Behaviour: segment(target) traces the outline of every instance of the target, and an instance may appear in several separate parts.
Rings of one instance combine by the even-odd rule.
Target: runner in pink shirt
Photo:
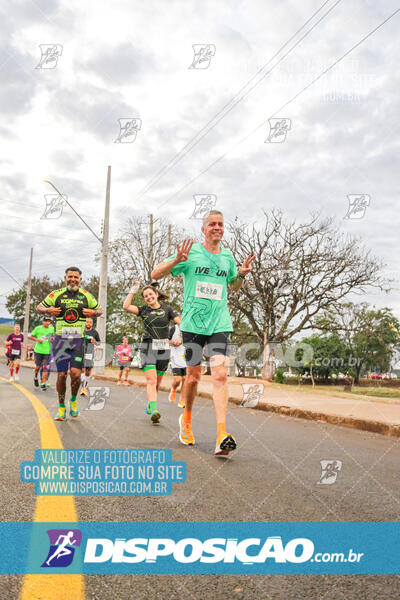
[[[128,337],[123,337],[123,343],[118,346],[114,356],[117,358],[120,369],[119,379],[118,380],[117,385],[121,385],[123,373],[125,373],[124,385],[128,386],[129,384],[128,380],[129,368],[130,368],[134,352],[132,346],[128,342]]]

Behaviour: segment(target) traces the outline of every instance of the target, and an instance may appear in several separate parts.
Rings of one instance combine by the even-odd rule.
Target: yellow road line
[[[25,575],[20,600],[73,600],[85,600],[84,575],[53,575]],[[77,513],[73,496],[37,496],[34,517],[34,522],[77,522]],[[63,449],[63,445],[53,419],[47,409],[37,397],[21,385],[13,383],[16,388],[26,396],[31,403],[38,417],[42,449]],[[4,382],[9,380],[0,377]]]

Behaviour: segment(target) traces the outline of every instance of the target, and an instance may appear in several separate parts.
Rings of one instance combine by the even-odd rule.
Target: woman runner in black
[[[146,413],[150,415],[153,424],[159,423],[161,415],[157,409],[157,392],[160,386],[162,378],[168,366],[170,356],[168,334],[170,321],[180,325],[181,318],[173,308],[164,302],[167,298],[162,292],[149,285],[145,286],[142,290],[142,296],[146,304],[140,307],[131,304],[134,295],[139,288],[139,280],[134,280],[130,291],[123,305],[124,310],[142,318],[144,325],[144,331],[140,349],[142,368],[146,378],[147,388],[147,402]]]

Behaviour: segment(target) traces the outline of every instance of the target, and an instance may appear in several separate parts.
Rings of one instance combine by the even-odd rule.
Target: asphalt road
[[[173,495],[165,497],[75,497],[79,521],[398,521],[400,500],[400,439],[229,405],[228,429],[238,440],[238,450],[227,460],[214,457],[215,431],[214,414],[211,401],[203,398],[196,399],[193,417],[196,446],[184,447],[178,440],[178,419],[181,409],[169,403],[166,392],[159,395],[159,407],[162,417],[160,425],[153,427],[144,411],[146,401],[144,389],[132,386],[128,388],[108,383],[110,396],[102,410],[86,410],[88,399],[80,400],[81,418],[55,424],[65,448],[171,448],[174,460],[187,461],[187,482],[174,485]],[[93,575],[85,577],[86,598],[92,600],[111,600],[236,599],[272,600],[357,599],[400,599],[400,576],[268,575],[196,575]],[[33,459],[35,449],[41,448],[37,417],[28,399],[14,386],[0,379],[0,476],[1,494],[0,513],[2,521],[32,521],[35,505],[33,485],[19,481],[19,462]],[[33,388],[33,370],[22,369],[20,383],[36,395],[52,414],[58,409],[52,374],[52,388],[44,393]],[[317,485],[321,475],[320,460],[342,460],[342,468],[334,485]],[[17,599],[22,585],[23,576],[0,576],[0,599]],[[0,376],[9,377],[4,363],[0,362]]]

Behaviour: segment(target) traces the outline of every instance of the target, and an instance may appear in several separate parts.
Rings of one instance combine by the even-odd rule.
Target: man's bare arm
[[[173,267],[179,263],[187,260],[191,248],[194,242],[189,239],[183,241],[181,248],[177,243],[177,248],[176,257],[168,261],[163,262],[158,264],[152,272],[151,275],[152,279],[158,280],[164,277],[170,273]]]
[[[151,274],[151,278],[155,280],[161,279],[170,273],[173,267],[177,265],[180,261],[176,258],[172,259],[172,260],[164,262],[158,264],[152,272]]]

